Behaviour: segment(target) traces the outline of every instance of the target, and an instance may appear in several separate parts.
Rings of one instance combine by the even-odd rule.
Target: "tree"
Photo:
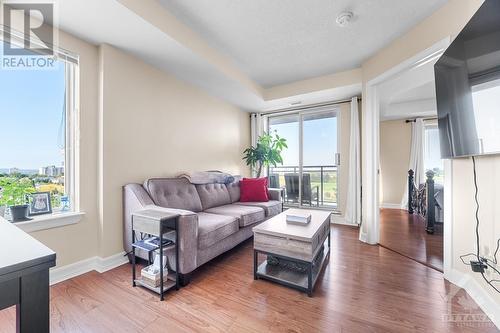
[[[283,163],[281,153],[283,149],[288,148],[285,138],[281,138],[276,132],[274,135],[265,133],[258,138],[256,147],[245,148],[243,160],[252,168],[257,171],[257,177],[260,177],[262,171],[262,167],[276,166]]]
[[[33,185],[33,181],[26,177],[21,178],[11,177],[0,177],[0,188],[2,188],[2,194],[0,197],[0,206],[6,206],[21,205],[26,203],[26,194],[32,193],[36,191]]]

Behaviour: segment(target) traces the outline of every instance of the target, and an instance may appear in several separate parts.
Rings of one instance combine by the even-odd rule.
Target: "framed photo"
[[[50,192],[37,192],[31,194],[28,196],[29,210],[29,215],[31,216],[44,214],[48,214],[52,213],[51,201],[51,197]]]

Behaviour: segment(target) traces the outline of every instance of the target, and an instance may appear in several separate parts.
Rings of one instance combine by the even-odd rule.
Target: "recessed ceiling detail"
[[[311,0],[306,1],[274,0],[158,0],[162,5],[184,23],[200,35],[212,46],[232,59],[240,69],[252,79],[265,88],[356,68],[376,52],[407,31],[447,2],[447,0]],[[355,12],[355,20],[344,29],[340,29],[336,22],[336,16],[343,11]]]

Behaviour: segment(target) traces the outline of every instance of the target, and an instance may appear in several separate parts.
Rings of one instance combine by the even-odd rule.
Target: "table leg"
[[[17,327],[16,331],[19,333],[45,333],[50,331],[50,326],[49,281],[49,270],[47,269],[23,276],[20,280],[20,302],[17,306],[16,317]]]
[[[331,230],[329,230],[328,237],[328,251],[331,252],[330,250],[331,246]]]
[[[309,297],[312,297],[312,288],[313,290],[312,281],[312,272],[313,266],[311,262],[309,265],[308,263],[308,289],[307,293]]]
[[[136,247],[132,246],[131,258],[132,264],[132,284],[134,288],[136,285],[136,263],[135,252],[135,248]],[[132,243],[136,242],[135,241],[135,232],[136,231],[132,230]]]
[[[254,280],[257,280],[258,278],[257,273],[258,257],[258,253],[255,249],[254,252],[254,270],[253,268],[254,272]]]
[[[164,284],[163,277],[164,279],[163,272],[163,236],[161,224],[160,222],[159,243],[159,249],[160,255],[159,253],[160,267],[160,300],[163,301],[164,299],[163,291],[164,285]]]
[[[179,246],[180,248],[179,241],[179,225],[178,227],[179,222],[179,218],[176,218],[175,223],[175,231],[176,235],[175,240],[175,256],[176,268],[175,272],[176,284],[176,290],[180,290],[180,286],[179,275],[180,267],[179,260],[180,262],[179,253]]]

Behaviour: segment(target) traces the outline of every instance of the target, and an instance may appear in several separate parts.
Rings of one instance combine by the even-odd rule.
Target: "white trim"
[[[85,212],[69,212],[65,213],[55,214],[48,215],[38,216],[29,221],[21,222],[17,222],[13,224],[18,227],[25,232],[32,232],[54,228],[65,226],[78,223],[85,216]]]
[[[465,290],[495,325],[496,327],[500,329],[500,309],[494,299],[488,293],[485,288],[480,285],[475,279],[464,273],[452,268],[444,272],[444,278],[450,282]]]
[[[95,256],[90,258],[85,259],[75,263],[60,267],[57,267],[50,270],[50,285],[52,285],[67,280],[94,270],[100,273],[102,273],[122,265],[128,262],[128,258],[125,256],[125,252],[121,252],[105,258]]]
[[[363,114],[364,133],[362,135],[362,141],[365,145],[362,147],[364,162],[361,166],[364,166],[364,176],[362,181],[363,195],[362,193],[364,203],[362,206],[362,221],[359,238],[361,241],[370,244],[378,244],[379,240],[379,220],[380,216],[379,207],[379,129],[379,100],[377,88],[374,82],[369,82],[366,87],[365,99],[366,98],[365,110],[362,110]]]
[[[418,67],[436,59],[444,52],[451,42],[451,38],[447,37],[434,44],[429,48],[406,60],[371,80],[366,83],[365,88],[365,93],[363,97],[365,104],[362,110],[363,118],[362,146],[363,156],[363,177],[362,175],[363,193],[362,221],[359,239],[364,242],[371,244],[377,244],[379,240],[379,173],[379,151],[380,147],[379,136],[380,107],[379,102],[378,89],[379,85],[403,71]]]
[[[127,255],[126,257],[124,251],[121,252],[116,254],[105,258],[99,257],[94,257],[96,258],[95,269],[97,272],[102,273],[122,265],[129,262]]]
[[[333,224],[349,226],[355,227],[359,227],[359,225],[357,224],[348,223],[345,219],[345,217],[340,215],[334,214],[331,215],[330,223]]]
[[[395,203],[382,203],[381,205],[380,203],[380,208],[391,209],[402,209],[400,202],[399,204]]]
[[[443,270],[445,277],[453,268],[453,199],[453,164],[451,160],[444,160],[444,181],[443,188],[445,189],[444,194],[443,231]]]
[[[94,270],[95,258],[97,257],[92,257],[75,263],[60,267],[50,269],[50,285],[52,285],[69,279]]]

